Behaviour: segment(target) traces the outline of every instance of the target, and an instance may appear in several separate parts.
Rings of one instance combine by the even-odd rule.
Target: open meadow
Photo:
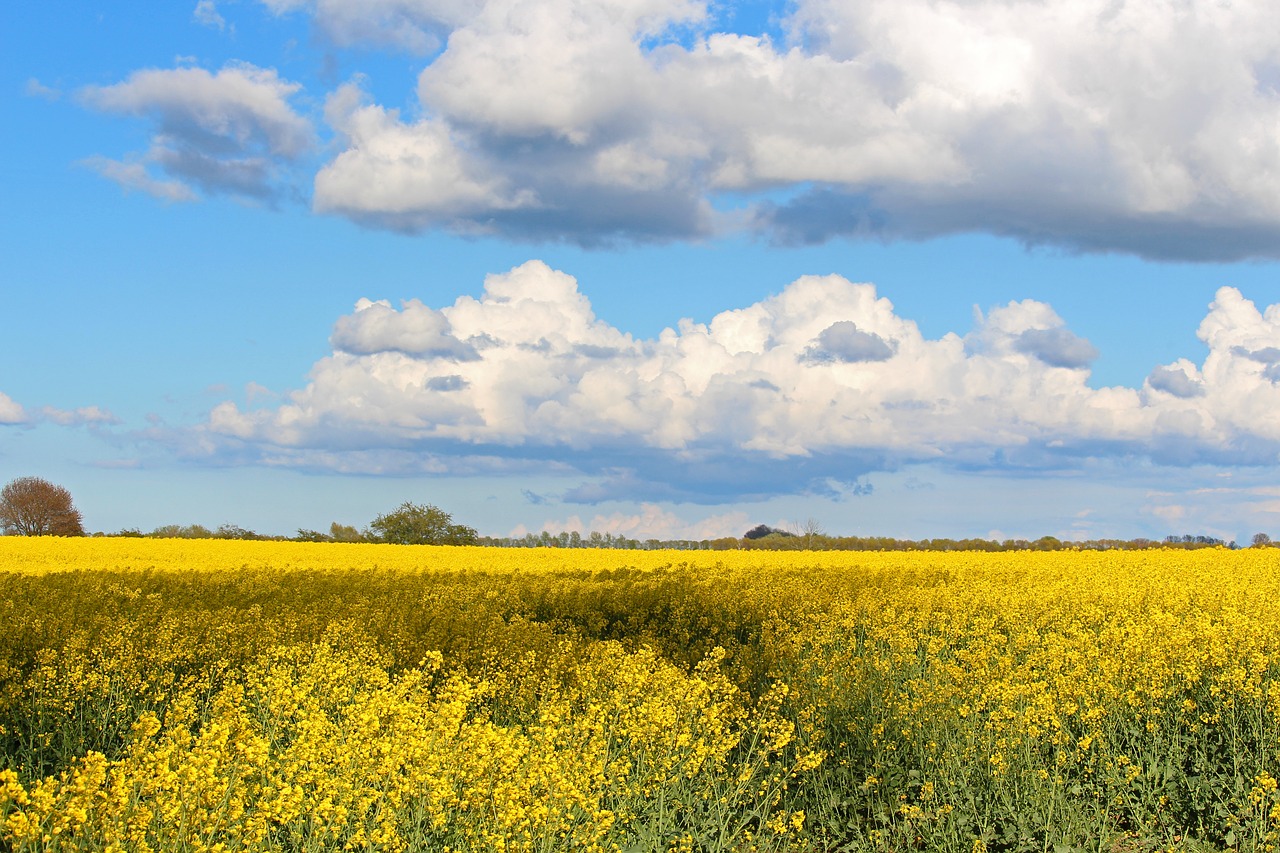
[[[16,851],[405,850],[944,850],[1272,850],[1280,838],[1280,549],[1010,553],[701,552],[462,548],[256,542],[2,537],[0,558],[0,848]]]

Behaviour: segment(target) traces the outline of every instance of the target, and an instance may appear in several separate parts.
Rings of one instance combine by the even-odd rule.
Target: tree
[[[155,528],[148,536],[153,538],[214,539],[214,532],[202,525],[198,524],[184,525],[170,524]]]
[[[214,534],[213,538],[224,539],[251,540],[260,540],[265,538],[260,534],[231,523],[224,523],[218,527]]]
[[[800,534],[805,538],[805,549],[812,550],[816,541],[826,534],[821,524],[815,519],[810,516],[801,527]]]
[[[392,512],[378,516],[369,526],[370,536],[373,540],[394,544],[419,544],[452,545],[475,544],[478,538],[475,529],[463,525],[453,524],[450,514],[432,505],[417,505],[407,501]]]
[[[329,535],[332,541],[349,543],[364,542],[365,538],[353,525],[345,525],[335,521],[331,523]]]
[[[795,534],[785,530],[772,528],[764,524],[760,524],[745,533],[743,538],[750,540],[761,539],[771,535],[781,538],[784,537],[794,537]]]
[[[82,513],[73,505],[72,496],[68,490],[37,477],[22,477],[9,482],[0,492],[0,526],[5,533],[31,536],[48,535],[71,536],[83,536]]]
[[[1255,547],[1268,547],[1271,543],[1271,537],[1265,533],[1256,533],[1252,538],[1252,545]]]

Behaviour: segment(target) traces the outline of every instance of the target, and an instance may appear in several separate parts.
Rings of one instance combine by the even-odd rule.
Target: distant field
[[[532,550],[142,539],[2,539],[0,561],[0,850],[946,850],[1272,850],[1280,833],[1280,549],[976,554]]]

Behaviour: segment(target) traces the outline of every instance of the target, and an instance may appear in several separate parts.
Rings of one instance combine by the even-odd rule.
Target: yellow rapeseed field
[[[1274,850],[1280,832],[1280,549],[1015,553],[690,552],[456,548],[212,541],[3,537],[0,545],[0,849],[19,851],[441,850],[851,850]]]

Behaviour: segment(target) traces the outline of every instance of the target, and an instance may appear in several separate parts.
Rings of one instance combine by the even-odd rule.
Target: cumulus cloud
[[[1179,359],[1176,363],[1166,366],[1160,366],[1153,369],[1146,381],[1147,386],[1153,390],[1162,391],[1184,399],[1192,398],[1204,394],[1204,386],[1196,366],[1186,359]]]
[[[28,421],[27,413],[22,406],[4,393],[0,391],[0,425],[7,425],[22,424]]]
[[[867,361],[882,361],[892,357],[894,350],[892,344],[875,334],[859,330],[855,322],[843,320],[832,324],[820,333],[815,343],[805,350],[805,359],[816,362],[830,362],[834,361],[848,363]]]
[[[1049,305],[1033,300],[1012,303],[992,312],[967,339],[967,346],[974,352],[1010,355],[1017,353],[1034,358],[1046,366],[1070,369],[1086,369],[1099,354],[1096,348],[1088,341],[1077,336],[1066,327]]]
[[[1050,329],[1030,329],[1023,332],[1018,336],[1016,347],[1019,351],[1032,355],[1051,366],[1075,369],[1087,367],[1098,355],[1098,351],[1088,341],[1078,337],[1065,328],[1052,328]]]
[[[688,185],[617,179],[618,158],[604,151],[602,164],[583,164],[581,147],[568,138],[491,136],[440,116],[404,121],[398,111],[371,104],[357,83],[348,83],[329,96],[325,118],[348,146],[315,175],[313,206],[317,212],[339,214],[369,225],[410,233],[440,226],[465,235],[494,234],[529,239],[570,239],[583,244],[602,244],[621,238],[664,240],[713,233],[714,219],[710,203]]]
[[[1237,347],[1233,349],[1233,353],[1263,365],[1263,376],[1273,382],[1280,382],[1280,347],[1269,346],[1258,350],[1250,350],[1244,347]]]
[[[507,193],[502,179],[488,176],[488,170],[460,145],[446,124],[426,119],[408,125],[400,121],[398,112],[371,105],[356,83],[341,86],[327,101],[325,114],[331,126],[347,141],[348,148],[318,173],[315,182],[314,206],[318,211],[341,213],[355,219],[400,230],[412,230],[437,222],[456,223],[459,230],[484,230],[477,224],[466,225],[468,217],[518,209],[533,203],[531,192]]]
[[[784,244],[838,237],[914,238],[981,230],[1027,241],[1164,258],[1222,259],[1280,255],[1280,93],[1275,85],[1280,48],[1270,3],[1248,0],[1187,11],[1165,0],[1085,0],[937,2],[930,0],[802,0],[788,5],[781,38],[719,31],[714,3],[679,0],[263,0],[274,12],[303,11],[337,44],[389,45],[425,54],[412,117],[343,94],[330,122],[347,144],[316,176],[316,209],[399,230],[440,229],[581,242],[688,239],[746,226]]]
[[[374,301],[362,299],[356,303],[355,313],[339,319],[329,341],[336,350],[357,355],[366,355],[381,352],[396,352],[412,356],[435,357],[458,360],[473,360],[479,357],[473,346],[459,340],[450,333],[449,321],[444,314],[429,308],[417,300],[408,300],[398,312],[386,300]]]
[[[637,339],[596,317],[573,277],[532,260],[503,274],[489,275],[480,298],[465,296],[438,310],[411,299],[398,308],[365,299],[334,325],[333,354],[315,363],[308,383],[275,406],[246,411],[229,401],[218,405],[199,434],[201,452],[243,462],[332,470],[410,473],[577,472],[586,478],[560,496],[568,502],[596,503],[615,499],[712,502],[805,493],[840,497],[862,493],[864,474],[923,460],[964,467],[1070,468],[1082,457],[1148,457],[1167,463],[1230,461],[1274,464],[1280,456],[1280,386],[1268,376],[1267,349],[1280,346],[1280,304],[1261,311],[1232,287],[1219,290],[1198,333],[1210,352],[1200,367],[1184,360],[1153,371],[1143,388],[1090,388],[1088,362],[1097,354],[1045,304],[1030,299],[994,307],[966,333],[927,338],[871,286],[835,276],[805,276],[757,304],[722,312],[705,325],[684,320],[651,339]]]
[[[312,125],[295,111],[288,101],[301,87],[279,77],[276,71],[242,63],[228,65],[214,73],[195,67],[135,70],[125,81],[105,87],[87,87],[79,92],[84,103],[100,111],[147,117],[155,126],[148,151],[121,162],[98,156],[87,161],[90,166],[129,189],[140,189],[169,200],[185,200],[194,196],[196,187],[208,193],[224,193],[268,201],[278,196],[281,165],[296,159],[313,145]],[[167,176],[168,180],[152,176],[152,167]]]

